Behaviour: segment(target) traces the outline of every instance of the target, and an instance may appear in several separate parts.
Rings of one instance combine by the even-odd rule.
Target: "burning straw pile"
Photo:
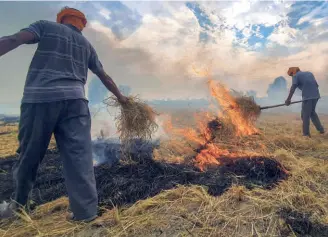
[[[133,139],[137,138],[144,140],[149,140],[152,138],[152,134],[157,130],[158,126],[155,119],[158,114],[149,106],[145,103],[140,100],[137,96],[132,96],[128,97],[128,101],[125,105],[120,103],[115,96],[111,96],[104,101],[105,105],[113,107],[120,108],[120,112],[118,114],[115,118],[117,128],[121,142],[126,144]]]
[[[216,101],[220,106],[222,113],[225,118],[230,120],[231,124],[235,126],[237,135],[240,136],[256,134],[257,130],[254,125],[254,123],[260,114],[260,107],[257,105],[252,97],[246,96],[234,91],[229,90],[226,86],[219,82],[217,82],[210,78],[208,81],[208,84],[211,95]]]

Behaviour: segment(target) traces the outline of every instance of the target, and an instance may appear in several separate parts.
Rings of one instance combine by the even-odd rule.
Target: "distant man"
[[[317,114],[315,110],[318,101],[320,97],[319,88],[318,84],[314,76],[311,72],[303,72],[297,67],[292,67],[288,70],[287,74],[292,77],[292,85],[288,97],[285,102],[288,107],[291,103],[291,99],[296,89],[299,88],[302,92],[302,99],[306,101],[302,101],[302,109],[301,116],[303,123],[303,136],[310,137],[310,118],[318,131],[322,134],[325,134],[324,129]]]
[[[10,217],[19,204],[23,206],[27,204],[29,194],[36,179],[38,167],[44,157],[53,133],[54,133],[63,163],[65,182],[69,198],[71,213],[68,217],[73,220],[84,221],[91,221],[97,217],[97,211],[98,199],[92,157],[91,136],[90,132],[91,122],[90,114],[84,88],[87,79],[88,69],[98,76],[102,82],[118,99],[119,103],[126,103],[127,98],[123,96],[111,78],[106,74],[94,48],[81,33],[87,23],[85,15],[76,9],[65,7],[57,14],[57,23],[43,20],[35,22],[28,27],[13,35],[0,38],[0,57],[23,44],[33,44],[38,43],[38,47],[32,60],[27,76],[22,100],[18,140],[19,138],[19,160],[14,168],[14,177],[16,188],[13,202],[1,207],[0,216],[3,218]]]

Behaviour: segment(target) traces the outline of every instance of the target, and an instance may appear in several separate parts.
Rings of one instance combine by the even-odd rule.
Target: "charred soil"
[[[180,164],[170,164],[154,161],[152,158],[152,150],[147,151],[149,152],[132,154],[130,160],[124,160],[113,166],[109,166],[105,164],[95,167],[95,171],[100,205],[106,207],[119,206],[128,204],[132,204],[136,201],[152,197],[164,190],[172,189],[178,185],[199,185],[206,186],[209,194],[216,196],[220,195],[234,184],[244,185],[248,188],[255,186],[260,186],[264,188],[271,188],[281,180],[287,177],[285,170],[279,162],[271,158],[265,157],[258,157],[220,158],[221,165],[216,167],[209,167],[206,171],[202,172],[193,167]],[[66,194],[64,179],[62,175],[62,166],[58,152],[54,151],[49,151],[39,169],[37,180],[31,195],[32,204],[31,207],[45,203],[56,199]],[[15,156],[0,160],[0,185],[1,189],[0,200],[9,200],[14,190],[12,174],[11,170],[17,159]]]

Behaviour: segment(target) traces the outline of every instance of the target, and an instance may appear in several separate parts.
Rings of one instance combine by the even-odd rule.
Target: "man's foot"
[[[4,202],[0,204],[0,219],[5,219],[13,217],[15,214],[16,209],[18,209],[15,207],[17,206],[12,203],[7,203],[5,200]]]
[[[90,218],[79,220],[76,219],[73,213],[69,213],[66,218],[67,221],[80,222],[88,223],[93,221],[94,220],[98,217],[97,215],[95,216],[90,217]]]

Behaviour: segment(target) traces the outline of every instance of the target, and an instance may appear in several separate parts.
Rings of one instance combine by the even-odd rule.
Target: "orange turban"
[[[65,17],[65,23],[70,24],[71,24],[76,27],[81,31],[82,31],[85,26],[86,26],[87,22],[86,18],[84,14],[78,10],[71,8],[64,8],[64,9],[60,11],[57,15],[57,23],[62,23],[62,22]]]
[[[299,71],[300,71],[299,67],[290,67],[288,70],[287,74],[290,76],[292,76],[298,72]]]

